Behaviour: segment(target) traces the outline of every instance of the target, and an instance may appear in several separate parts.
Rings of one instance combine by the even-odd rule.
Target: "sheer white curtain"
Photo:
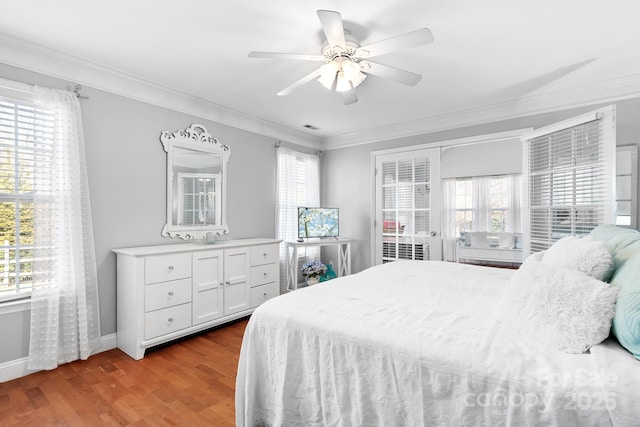
[[[473,207],[472,230],[475,231],[489,231],[490,188],[491,177],[487,176],[472,177],[472,201]]]
[[[509,188],[508,209],[507,216],[506,231],[513,233],[522,233],[522,202],[523,180],[522,175],[518,174],[516,175],[509,175],[507,180]]]
[[[71,92],[37,87],[35,93],[36,106],[54,116],[53,128],[38,128],[36,134],[34,167],[34,233],[35,243],[33,269],[35,283],[42,283],[43,287],[34,287],[31,298],[31,321],[28,369],[53,369],[59,364],[78,359],[86,359],[100,344],[100,332],[97,278],[82,123],[78,98]]]
[[[442,228],[443,234],[443,259],[446,261],[456,261],[456,205],[456,179],[443,179],[443,209],[444,211],[442,216],[443,220]]]
[[[298,227],[297,208],[305,206],[314,207],[320,206],[319,156],[312,154],[308,154],[282,147],[277,147],[277,198],[276,221],[277,238],[286,241],[296,240],[298,236]],[[286,246],[281,242],[280,249],[280,262],[281,292],[284,292],[283,285],[286,275]],[[307,258],[318,258],[319,252],[316,248],[307,248]]]

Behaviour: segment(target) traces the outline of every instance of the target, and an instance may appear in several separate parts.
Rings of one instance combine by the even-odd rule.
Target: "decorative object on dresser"
[[[179,244],[113,249],[117,256],[117,347],[135,359],[143,358],[146,349],[251,314],[256,307],[279,294],[279,240],[255,238],[222,241],[212,245],[194,244]]]
[[[213,236],[225,234],[229,232],[226,220],[226,168],[230,153],[230,146],[221,144],[201,124],[193,124],[188,128],[172,133],[165,131],[161,133],[160,139],[167,154],[167,222],[162,231],[162,236],[177,237],[187,240],[194,239],[206,239],[207,244],[212,242]]]

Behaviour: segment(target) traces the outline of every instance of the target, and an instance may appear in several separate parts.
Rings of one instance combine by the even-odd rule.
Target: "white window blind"
[[[0,300],[16,298],[31,290],[34,285],[33,275],[34,227],[34,174],[36,163],[41,172],[48,170],[51,166],[51,145],[53,141],[53,116],[51,112],[36,109],[33,104],[19,102],[6,98],[0,98],[0,283]]]
[[[591,116],[592,120],[548,133],[539,133],[526,141],[526,159],[528,194],[528,237],[525,241],[529,253],[544,250],[561,238],[570,235],[586,235],[599,224],[613,222],[613,182],[612,175],[615,168],[615,131],[613,127],[613,108],[601,114]]]

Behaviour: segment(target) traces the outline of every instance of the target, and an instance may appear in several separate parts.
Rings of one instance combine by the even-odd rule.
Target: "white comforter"
[[[529,342],[501,328],[491,313],[514,271],[441,262],[408,261],[377,266],[360,273],[289,293],[269,301],[255,311],[246,329],[241,352],[236,385],[236,414],[238,426],[303,426],[542,425],[611,425],[612,416],[607,408],[626,412],[617,419],[630,425],[640,419],[628,414],[636,400],[616,408],[617,381],[607,373],[607,359],[596,360],[593,354],[568,354],[541,350],[535,342]],[[600,355],[612,352],[621,357],[618,350],[607,348]]]

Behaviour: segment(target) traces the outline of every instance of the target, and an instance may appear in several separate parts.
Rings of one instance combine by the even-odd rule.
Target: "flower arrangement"
[[[313,261],[308,261],[303,265],[301,269],[302,275],[308,278],[318,278],[322,275],[327,271],[327,267],[320,261],[315,260]]]

